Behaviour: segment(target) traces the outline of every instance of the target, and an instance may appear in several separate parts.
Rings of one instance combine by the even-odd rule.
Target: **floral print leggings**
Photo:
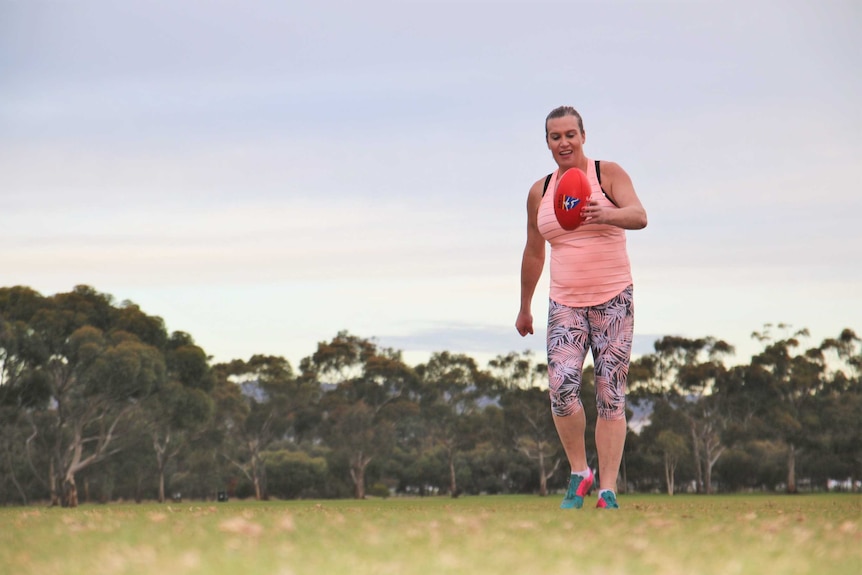
[[[633,340],[633,288],[630,284],[625,290],[607,302],[594,306],[574,308],[563,305],[551,300],[549,304],[548,335],[547,339],[549,384],[552,413],[557,416],[565,416],[577,413],[583,406],[580,395],[582,373],[587,351],[591,349],[595,367],[596,400],[599,417],[603,419],[618,419],[625,416],[625,391]]]

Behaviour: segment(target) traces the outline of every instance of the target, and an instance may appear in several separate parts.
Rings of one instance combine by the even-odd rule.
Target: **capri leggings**
[[[598,416],[603,419],[618,419],[625,416],[625,391],[633,338],[633,288],[630,284],[625,290],[607,302],[594,306],[574,308],[550,300],[548,327],[548,366],[551,408],[554,415],[565,416],[575,414],[583,408],[580,393],[583,365],[589,348],[592,352],[595,370],[596,399]]]

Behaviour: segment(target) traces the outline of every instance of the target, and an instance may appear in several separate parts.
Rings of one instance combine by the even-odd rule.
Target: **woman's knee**
[[[564,417],[576,414],[583,409],[583,405],[579,396],[575,395],[571,395],[567,397],[563,397],[558,394],[551,393],[551,408],[552,414],[558,417]]]
[[[623,401],[613,405],[607,406],[602,406],[598,407],[597,412],[598,418],[610,421],[622,419],[626,417],[625,408],[625,401]]]

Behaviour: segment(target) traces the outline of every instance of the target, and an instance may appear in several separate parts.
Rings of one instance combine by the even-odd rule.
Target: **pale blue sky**
[[[561,104],[573,105],[584,115],[589,156],[619,162],[631,175],[651,222],[646,230],[628,233],[636,293],[636,331],[641,352],[659,335],[715,336],[736,345],[744,362],[756,348],[748,335],[768,322],[811,328],[814,344],[848,326],[862,333],[862,174],[862,73],[862,7],[855,1],[645,2],[320,2],[0,0],[0,285],[27,285],[48,296],[85,283],[164,318],[169,329],[187,331],[218,361],[265,353],[286,356],[294,365],[342,329],[403,351],[413,364],[437,349],[469,353],[480,359],[530,348],[542,358],[544,330],[524,340],[515,331],[527,188],[554,167],[542,137],[546,112]],[[533,303],[536,325],[542,327],[547,310],[547,274]]]

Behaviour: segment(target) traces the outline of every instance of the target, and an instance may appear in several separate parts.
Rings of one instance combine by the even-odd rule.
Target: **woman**
[[[551,245],[549,320],[548,325],[548,368],[551,405],[555,425],[571,467],[571,479],[561,509],[581,508],[594,483],[593,473],[587,463],[584,438],[586,423],[580,392],[583,364],[589,349],[594,359],[597,407],[596,440],[600,486],[597,508],[618,509],[615,491],[626,436],[625,391],[633,334],[632,276],[626,248],[625,230],[645,228],[648,218],[627,173],[613,162],[591,160],[584,154],[585,133],[581,116],[574,108],[566,106],[554,109],[546,118],[546,142],[558,167],[549,177],[540,179],[530,189],[527,202],[528,230],[521,268],[521,303],[515,327],[522,336],[533,333],[532,298],[545,261],[545,241]],[[568,169],[580,169],[586,173],[592,188],[591,202],[583,209],[581,225],[572,231],[565,231],[556,219],[552,201],[558,180]]]

